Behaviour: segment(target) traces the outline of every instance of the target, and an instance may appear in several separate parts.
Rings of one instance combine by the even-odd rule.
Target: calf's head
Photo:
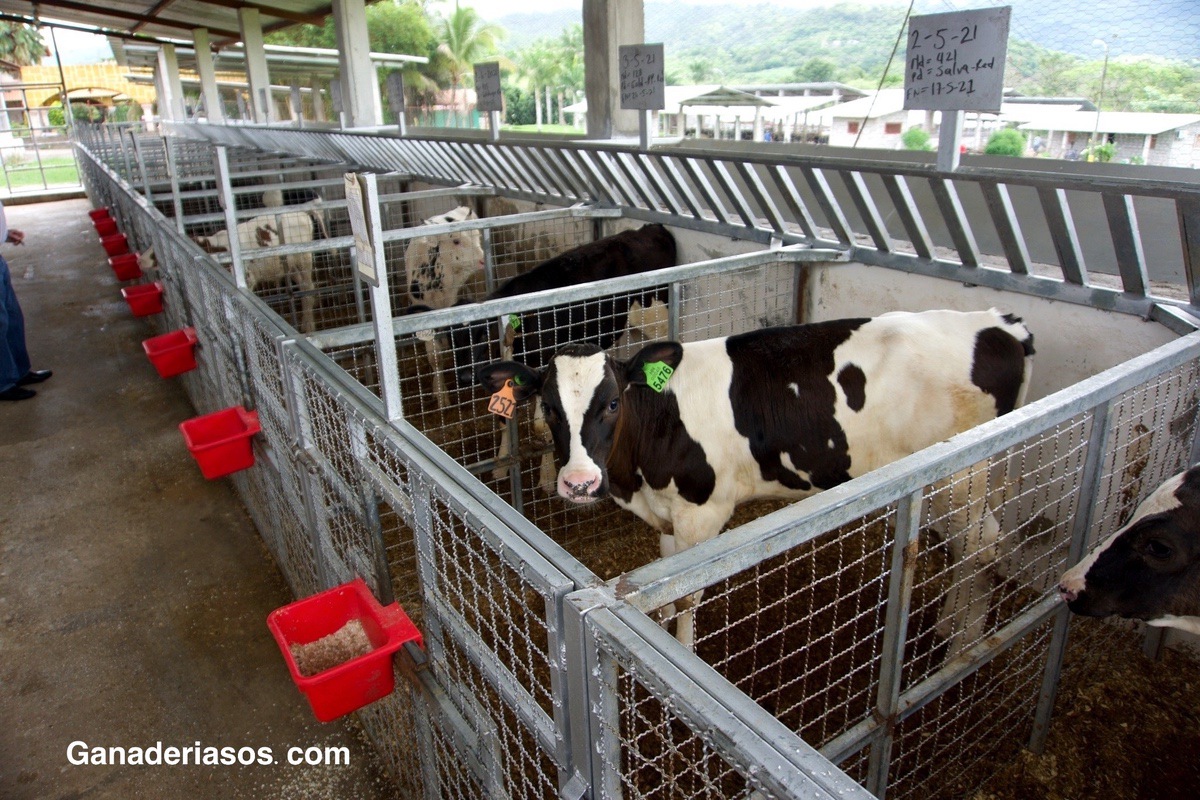
[[[480,232],[476,230],[435,235],[414,239],[406,252],[406,266],[411,301],[440,308],[454,305],[461,289],[473,275],[484,268],[484,253],[482,248]]]
[[[1180,628],[1200,633],[1200,465],[1168,480],[1140,505],[1129,522],[1064,575],[1059,586],[1060,595],[1072,612],[1088,616],[1103,617],[1111,615],[1146,621],[1151,625]]]
[[[626,406],[632,398],[631,392],[650,392],[644,366],[660,361],[675,369],[682,359],[682,346],[675,342],[658,342],[646,346],[626,362],[615,360],[594,344],[574,343],[561,348],[542,371],[534,370],[519,362],[507,361],[490,364],[479,370],[478,381],[488,392],[497,392],[511,379],[515,398],[520,403],[540,394],[544,417],[552,436],[559,470],[556,483],[557,493],[571,503],[586,504],[607,496],[609,489],[607,464],[615,443],[630,422]]]

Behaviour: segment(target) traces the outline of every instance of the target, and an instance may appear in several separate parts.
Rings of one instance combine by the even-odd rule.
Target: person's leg
[[[24,319],[13,288],[8,263],[0,255],[0,392],[13,388],[21,378],[30,371],[30,362],[25,341]]]

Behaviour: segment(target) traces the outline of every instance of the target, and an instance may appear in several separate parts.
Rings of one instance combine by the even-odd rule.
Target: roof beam
[[[198,27],[205,27],[194,23],[180,22],[109,8],[98,7],[93,4],[82,3],[71,0],[39,0],[39,5],[43,7],[50,7],[106,17],[111,17],[149,24],[153,24],[190,31]],[[209,28],[213,33],[240,39],[240,33],[225,29]]]
[[[307,24],[318,26],[323,25],[327,14],[298,12],[257,2],[250,2],[246,0],[198,0],[198,2],[234,9],[244,7],[255,8],[259,10],[261,15],[271,16],[294,23]]]
[[[156,18],[159,11],[160,11],[175,0],[160,0],[156,4],[145,12],[146,17]],[[129,31],[131,33],[136,33],[147,24],[145,21],[136,23]]]
[[[35,27],[50,27],[59,29],[90,33],[107,37],[133,41],[148,45],[173,44],[177,42],[148,35],[132,34],[122,31],[114,31],[104,27],[80,25],[34,19],[22,15],[6,13],[0,13],[0,20],[29,25]]]

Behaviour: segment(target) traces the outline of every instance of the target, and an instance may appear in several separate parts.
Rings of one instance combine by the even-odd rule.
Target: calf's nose
[[[1068,586],[1065,582],[1059,584],[1058,590],[1064,602],[1072,602],[1076,600],[1078,596],[1078,592],[1068,587]]]
[[[568,497],[583,497],[588,495],[590,488],[597,482],[597,476],[586,473],[578,472],[565,474],[561,477],[561,488],[565,490],[563,494]]]

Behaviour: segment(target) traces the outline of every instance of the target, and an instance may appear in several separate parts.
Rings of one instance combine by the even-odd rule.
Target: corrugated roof
[[[1097,129],[1100,133],[1117,134],[1155,135],[1200,122],[1200,114],[1174,114],[1149,112],[1083,111],[1063,112],[1045,112],[1018,127],[1022,130],[1038,131],[1045,130],[1079,132],[1090,132]]]

